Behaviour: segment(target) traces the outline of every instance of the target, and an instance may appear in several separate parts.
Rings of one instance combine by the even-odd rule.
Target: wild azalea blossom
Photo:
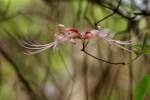
[[[60,24],[58,25],[59,31],[60,33],[64,33],[62,34],[55,34],[55,38],[54,41],[46,44],[35,44],[29,43],[24,41],[23,44],[23,48],[24,46],[27,50],[28,48],[28,54],[34,54],[39,53],[49,48],[53,48],[54,49],[59,45],[70,42],[73,43],[75,43],[75,40],[78,39],[85,41],[85,40],[89,40],[95,37],[102,39],[109,43],[110,45],[114,45],[119,47],[130,52],[131,52],[133,51],[129,50],[122,45],[126,45],[131,44],[130,41],[124,41],[116,40],[112,39],[109,35],[110,31],[106,29],[94,29],[90,31],[81,32],[77,29],[73,28],[66,28],[64,25]]]

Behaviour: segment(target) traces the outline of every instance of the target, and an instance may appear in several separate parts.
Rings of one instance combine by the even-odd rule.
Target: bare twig
[[[117,64],[125,65],[127,63],[123,62],[110,62],[100,58],[98,58],[91,54],[86,51],[85,48],[86,48],[88,44],[84,41],[83,40],[82,47],[81,51],[82,51],[89,56],[94,58],[95,59],[102,61],[109,64],[114,64],[119,65]]]
[[[125,65],[127,63],[123,62],[110,62],[100,58],[98,58],[84,50],[81,50],[88,55],[88,56],[93,57],[93,58],[98,60],[101,61],[105,62],[105,63],[119,65],[117,64],[121,65]]]
[[[112,13],[110,14],[111,16],[115,14],[117,14],[126,19],[125,19],[132,20],[136,17],[136,14],[133,13],[133,16],[130,16],[127,13],[125,14],[123,13],[123,10],[121,10],[119,7],[120,7],[121,3],[122,0],[119,0],[117,7],[116,7],[110,3],[111,3],[105,2],[106,4],[110,5],[110,7],[105,5],[104,3],[97,2],[101,6],[112,11]],[[110,16],[108,15],[107,16],[109,16],[108,19]],[[111,14],[113,14],[111,15]],[[144,14],[144,13],[143,14]],[[105,17],[104,18],[105,18]]]
[[[101,19],[95,23],[95,27],[97,27],[99,23],[103,21],[112,16],[116,13],[114,12],[110,14]]]
[[[98,24],[103,21],[112,16],[116,13],[117,13],[119,8],[121,4],[121,1],[123,0],[119,0],[118,4],[116,8],[113,8],[113,11],[112,13],[106,16],[95,23],[95,27],[97,27]],[[108,7],[104,5],[101,5],[108,9],[111,9],[112,11],[112,8]]]

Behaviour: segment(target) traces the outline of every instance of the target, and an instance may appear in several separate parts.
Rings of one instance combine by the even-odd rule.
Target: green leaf
[[[131,46],[134,48],[135,48],[139,49],[144,45],[140,44],[136,44]],[[144,46],[145,49],[150,49],[150,45],[146,44]]]
[[[144,77],[139,83],[136,88],[134,92],[134,100],[144,100],[144,98],[148,93],[148,92],[150,89],[150,75],[148,75]]]
[[[146,44],[147,38],[147,33],[145,33],[143,43],[141,50],[143,53],[144,48]]]
[[[148,55],[150,55],[150,50],[145,50],[144,49],[143,54]]]
[[[150,45],[148,44],[147,43],[148,36],[146,32],[144,35],[143,43],[141,44],[136,44],[132,45],[133,49],[137,54],[142,55],[140,54],[149,55],[150,53]]]

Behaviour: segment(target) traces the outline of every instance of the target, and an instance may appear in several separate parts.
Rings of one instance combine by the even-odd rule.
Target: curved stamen
[[[116,46],[121,48],[131,53],[133,53],[133,51],[126,48],[121,45],[120,45],[116,43],[111,43],[114,44]]]
[[[45,44],[41,44],[43,45],[39,44],[32,44],[25,41],[23,41],[24,44],[35,47],[40,47],[47,46],[52,42]]]
[[[57,41],[46,44],[42,45],[38,44],[40,45],[34,44],[29,43],[25,41],[22,43],[25,43],[20,45],[27,49],[29,49],[29,51],[26,51],[28,52],[24,54],[34,54],[39,53],[47,49],[55,46],[56,44],[57,46],[57,42],[55,42]]]
[[[55,45],[51,45],[49,46],[48,46],[44,48],[38,49],[40,50],[30,51],[26,51],[28,52],[24,54],[34,54],[39,53],[45,50],[54,46]]]
[[[123,45],[127,45],[132,44],[131,41],[125,41],[115,40],[108,38],[106,39],[111,42],[112,42]]]
[[[133,53],[133,51],[128,49],[121,45],[125,45],[129,44],[127,41],[123,42],[124,41],[119,41],[119,42],[118,44],[118,40],[113,40],[109,38],[102,38],[110,44],[112,44],[125,50],[131,53]]]
[[[49,43],[49,45],[45,46],[41,46],[43,47],[36,45],[36,47],[31,46],[33,45],[28,45],[20,44],[21,46],[27,49],[33,50],[37,50],[42,49],[46,47],[52,47],[50,46],[54,44],[53,43]]]

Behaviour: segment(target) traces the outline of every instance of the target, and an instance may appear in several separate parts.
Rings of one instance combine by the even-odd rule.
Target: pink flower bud
[[[81,38],[81,34],[78,30],[74,28],[69,28],[71,29],[68,29],[69,34],[70,32],[70,37],[74,39],[80,39]]]
[[[88,32],[85,32],[83,37],[84,39],[88,39],[92,38],[93,34],[92,36],[92,33],[87,31]]]

